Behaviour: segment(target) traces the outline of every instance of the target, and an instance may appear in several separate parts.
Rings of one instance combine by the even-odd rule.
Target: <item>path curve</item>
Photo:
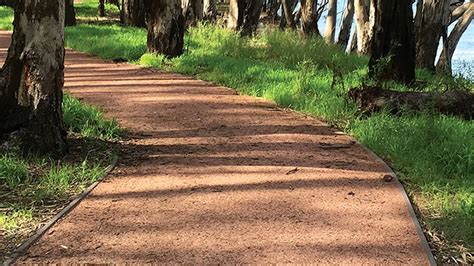
[[[131,131],[131,139],[122,142],[122,159],[112,175],[63,220],[52,228],[19,262],[28,263],[126,262],[233,263],[372,263],[428,264],[428,259],[397,183],[381,180],[389,170],[349,137],[341,134],[316,119],[278,108],[268,101],[238,95],[232,90],[180,75],[103,61],[89,55],[68,51],[66,58],[66,89],[86,102],[102,107],[108,116],[117,118],[121,125]],[[9,34],[2,32],[0,36],[0,58],[4,58],[9,42]]]

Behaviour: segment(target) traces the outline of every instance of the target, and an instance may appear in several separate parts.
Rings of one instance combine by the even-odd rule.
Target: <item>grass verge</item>
[[[367,59],[344,54],[339,47],[327,45],[319,38],[305,39],[293,32],[284,32],[270,29],[251,39],[242,39],[237,34],[217,26],[204,25],[191,29],[186,36],[186,50],[185,55],[167,62],[160,56],[145,54],[146,32],[142,29],[111,25],[83,24],[66,29],[66,46],[106,58],[123,58],[135,63],[191,75],[236,89],[243,93],[272,100],[281,105],[319,117],[349,133],[390,163],[400,177],[421,215],[425,228],[434,241],[438,238],[449,243],[437,246],[438,260],[448,262],[450,255],[457,255],[458,260],[463,260],[462,254],[473,254],[474,244],[474,122],[427,112],[419,114],[406,114],[396,117],[383,113],[375,114],[370,117],[359,117],[356,106],[346,98],[347,88],[360,85],[365,79]],[[455,79],[433,76],[419,70],[418,77],[427,81],[427,85],[416,89],[426,91],[446,90],[454,88],[473,89],[472,81],[459,77]],[[400,90],[412,89],[389,82],[386,86]]]

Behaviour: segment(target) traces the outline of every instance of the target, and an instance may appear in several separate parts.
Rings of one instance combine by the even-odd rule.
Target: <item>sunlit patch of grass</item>
[[[13,18],[14,16],[13,11],[11,8],[5,7],[0,6],[0,29],[12,31],[10,30],[13,30],[13,24],[12,26]]]
[[[116,139],[120,136],[121,132],[118,122],[114,119],[109,120],[104,118],[103,113],[96,107],[80,102],[78,99],[65,94],[63,101],[64,119],[64,123],[69,129],[69,130],[80,134],[84,137],[111,140]]]

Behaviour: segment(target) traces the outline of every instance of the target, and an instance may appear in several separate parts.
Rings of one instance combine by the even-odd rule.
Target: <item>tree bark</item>
[[[373,22],[371,23],[370,19],[370,15],[369,11],[371,11],[370,4],[369,0],[354,0],[354,8],[356,21],[357,35],[357,50],[360,55],[366,55],[369,53],[370,49],[373,32],[372,33],[373,26]]]
[[[286,26],[290,27],[292,29],[296,29],[296,24],[293,15],[293,8],[290,7],[294,5],[292,3],[296,1],[288,0],[281,0],[282,5],[282,9],[283,13],[282,17],[284,16],[286,24]],[[303,9],[309,9],[308,5],[306,5],[307,0],[302,0],[302,6],[304,1],[306,7]],[[314,7],[314,2],[313,5]]]
[[[369,76],[376,80],[394,80],[409,84],[415,82],[415,46],[413,32],[413,13],[411,5],[411,0],[393,0],[389,1],[383,0],[375,0],[374,5],[375,16],[374,17],[374,34],[371,51],[371,56],[369,62]]]
[[[65,8],[65,26],[72,26],[76,25],[76,17],[74,5],[74,0],[65,0],[66,5]]]
[[[354,16],[354,0],[347,0],[347,2],[343,16],[341,28],[338,35],[338,39],[337,44],[345,48],[347,47],[350,39],[351,30]]]
[[[447,40],[441,53],[440,57],[436,66],[436,71],[442,73],[446,73],[450,74],[452,72],[451,65],[453,55],[458,44],[463,34],[466,30],[470,24],[474,17],[474,1],[471,0],[470,4],[451,32]]]
[[[182,8],[186,23],[186,28],[190,26],[192,26],[196,25],[198,21],[202,20],[203,14],[203,0],[182,0]]]
[[[124,0],[122,3],[121,19],[123,24],[136,27],[146,27],[146,12],[145,7],[144,0]]]
[[[100,17],[104,17],[106,16],[105,11],[105,0],[99,0],[98,11]]]
[[[443,114],[459,116],[467,120],[472,120],[474,117],[474,93],[463,91],[435,92],[403,92],[387,90],[377,87],[362,88],[364,89],[355,88],[351,89],[348,94],[349,98],[356,102],[361,112],[367,114],[384,110],[388,110],[393,114],[398,114],[403,111],[419,112],[425,110],[432,110]]]
[[[305,36],[317,35],[319,36],[321,35],[317,24],[319,17],[317,5],[317,2],[314,0],[301,0],[301,29]]]
[[[14,146],[18,145],[24,153],[37,153],[61,155],[67,151],[66,134],[63,124],[62,104],[64,72],[64,32],[65,6],[63,0],[51,0],[47,1],[31,0],[19,0],[16,5],[13,25],[14,29],[11,43],[5,63],[0,72],[0,135],[9,135],[9,140]]]
[[[329,0],[327,17],[326,22],[325,35],[325,39],[327,43],[334,43],[335,41],[335,29],[336,25],[337,5],[337,0]]]
[[[255,33],[257,29],[262,7],[264,1],[260,0],[231,0],[230,2],[229,11],[228,28],[242,32],[241,33],[241,37],[250,36]]]
[[[440,39],[444,24],[444,18],[449,15],[449,8],[450,0],[419,0],[417,7],[417,12],[415,18],[416,57],[416,67],[428,69],[434,71],[435,67],[434,65]]]
[[[183,53],[184,39],[184,17],[182,11],[180,0],[145,0],[145,5],[147,13],[147,24],[148,28],[147,43],[148,52],[153,53],[163,54],[169,58],[178,56]]]
[[[204,0],[203,7],[203,19],[209,21],[215,21],[217,18],[217,9],[216,0]]]

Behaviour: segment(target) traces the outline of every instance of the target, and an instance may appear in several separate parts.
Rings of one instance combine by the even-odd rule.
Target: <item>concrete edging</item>
[[[405,189],[400,181],[398,177],[390,166],[379,156],[356,140],[356,143],[369,153],[384,165],[387,170],[394,178],[393,180],[402,194],[404,200],[409,212],[411,218],[421,242],[421,244],[426,254],[429,261],[430,265],[437,265],[436,261],[434,257],[427,239],[419,222],[416,214],[412,204]],[[347,135],[346,133],[340,131],[335,134],[342,134]]]
[[[27,239],[17,248],[13,252],[6,261],[2,262],[4,266],[12,265],[19,257],[26,253],[27,250],[34,244],[53,226],[61,219],[70,212],[85,198],[90,194],[105,177],[109,175],[111,171],[115,168],[118,160],[118,156],[114,155],[111,163],[105,170],[104,175],[95,182],[88,187],[58,213],[52,218],[44,225],[35,232],[32,236]]]

